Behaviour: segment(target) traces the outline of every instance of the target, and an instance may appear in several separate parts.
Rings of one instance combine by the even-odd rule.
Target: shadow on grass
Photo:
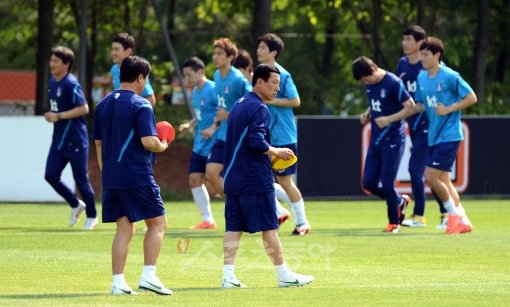
[[[20,294],[4,295],[0,295],[0,299],[41,299],[64,298],[75,298],[94,297],[111,296],[110,293],[101,292],[99,293],[63,293],[29,294]]]
[[[320,236],[346,237],[389,237],[396,236],[394,237],[424,236],[428,236],[436,234],[442,234],[442,232],[432,232],[428,231],[418,232],[407,232],[404,226],[399,233],[389,233],[383,232],[381,228],[362,228],[340,229],[321,229],[314,231],[320,234]],[[309,235],[313,236],[313,232]]]

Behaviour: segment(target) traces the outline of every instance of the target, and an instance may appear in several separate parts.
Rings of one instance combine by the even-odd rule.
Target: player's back
[[[128,90],[118,90],[108,94],[96,107],[94,134],[96,140],[101,140],[102,144],[103,176],[103,186],[110,188],[124,188],[140,186],[153,182],[153,174],[149,157],[149,151],[146,150],[141,142],[141,138],[145,136],[156,135],[154,124],[155,120],[150,103],[145,99]]]

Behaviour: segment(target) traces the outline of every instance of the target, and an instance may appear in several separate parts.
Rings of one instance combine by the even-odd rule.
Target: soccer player
[[[162,152],[168,148],[167,139],[158,140],[154,114],[150,102],[138,95],[146,85],[146,79],[150,71],[150,65],[147,60],[136,56],[129,56],[122,61],[120,72],[121,88],[109,94],[97,105],[94,120],[94,136],[99,166],[102,172],[103,196],[103,223],[116,222],[116,232],[112,245],[112,265],[113,281],[111,293],[115,295],[136,294],[128,285],[124,277],[124,270],[131,240],[135,232],[135,222],[144,220],[147,227],[143,243],[144,255],[144,267],[139,283],[139,289],[151,291],[164,295],[169,295],[173,292],[164,286],[156,275],[156,264],[161,248],[167,223],[159,188],[155,181],[148,152]]]
[[[378,67],[371,59],[361,56],[352,63],[352,71],[354,79],[360,81],[365,85],[365,89],[369,102],[369,107],[366,112],[361,115],[361,124],[371,122],[371,133],[369,149],[366,156],[363,177],[363,187],[374,195],[386,200],[389,223],[383,232],[396,233],[400,231],[400,225],[405,215],[405,210],[411,199],[406,195],[401,195],[395,190],[394,183],[403,153],[405,143],[404,126],[403,120],[412,109],[414,105],[413,99],[405,89],[400,79],[395,75]]]
[[[282,248],[277,232],[278,226],[274,201],[275,200],[270,155],[286,160],[294,156],[293,150],[286,148],[276,148],[271,145],[269,128],[270,116],[268,109],[264,102],[272,100],[278,91],[280,78],[278,69],[273,66],[262,64],[255,69],[252,82],[253,91],[245,95],[235,103],[230,112],[225,144],[225,212],[226,230],[224,240],[224,272],[222,282],[222,288],[247,288],[236,277],[234,271],[234,264],[243,232],[255,233],[262,232],[263,244],[267,254],[274,264],[277,274],[277,286],[282,287],[301,286],[312,282],[315,277],[302,275],[289,270],[284,260]]]
[[[128,33],[118,33],[114,38],[112,42],[111,49],[111,56],[114,63],[111,68],[110,73],[112,80],[112,85],[114,90],[118,90],[121,82],[119,77],[120,71],[120,64],[122,63],[123,59],[131,55],[135,46],[135,40],[133,36]],[[151,85],[149,77],[147,78],[147,82],[145,87],[139,95],[145,98],[154,106],[156,102],[154,91]]]
[[[87,230],[94,229],[98,223],[94,193],[88,177],[88,163],[89,145],[87,129],[84,117],[89,111],[88,105],[81,87],[76,78],[71,72],[74,61],[74,53],[70,48],[59,46],[52,49],[49,65],[52,76],[49,81],[48,96],[51,110],[43,115],[54,127],[52,142],[47,159],[45,174],[45,179],[55,190],[58,194],[64,198],[71,207],[71,214],[68,226],[73,227],[77,222],[82,212],[86,211],[87,218],[83,228]],[[61,179],[62,170],[70,163],[77,187],[83,198],[83,202],[76,195]]]
[[[288,148],[297,154],[297,132],[293,109],[300,106],[300,99],[294,82],[289,72],[276,62],[284,47],[284,44],[280,37],[272,33],[268,33],[258,37],[257,60],[262,63],[276,66],[279,70],[281,75],[281,84],[279,92],[274,99],[266,101],[271,117],[270,129],[272,141],[272,145],[279,148]],[[306,217],[304,202],[300,191],[292,179],[292,175],[296,173],[297,169],[297,163],[281,172],[276,172],[277,183],[279,183],[289,198],[291,205],[291,209],[295,225],[292,235],[305,235],[312,229]],[[277,211],[278,216],[280,220],[288,218],[288,214],[287,210],[280,206]]]
[[[243,74],[250,83],[252,81],[253,71],[253,61],[249,53],[249,52],[244,49],[240,49],[239,48],[237,57],[234,59],[233,66],[243,73]]]
[[[428,140],[429,152],[425,172],[425,178],[428,184],[442,202],[449,215],[445,234],[451,234],[471,232],[473,228],[460,201],[459,195],[450,179],[450,175],[460,143],[464,139],[461,122],[461,110],[466,109],[477,102],[477,97],[472,89],[457,72],[445,66],[440,64],[445,51],[442,41],[434,37],[427,37],[420,47],[422,66],[426,70],[420,73],[417,80],[416,98],[417,104],[415,109],[425,110],[429,121],[429,129]]]
[[[205,129],[201,132],[203,139],[211,138],[216,132],[216,139],[209,155],[206,167],[206,178],[220,195],[224,197],[223,188],[223,179],[221,175],[223,170],[224,150],[227,127],[227,118],[230,110],[235,102],[245,94],[251,91],[252,87],[244,76],[239,70],[232,66],[232,64],[238,52],[236,45],[229,38],[219,38],[213,43],[214,48],[212,60],[216,70],[214,73],[214,79],[217,104],[217,113],[213,123],[209,128]]]
[[[205,173],[207,161],[211,148],[215,141],[215,135],[206,139],[202,138],[201,131],[208,128],[213,124],[217,105],[215,90],[213,81],[207,79],[205,75],[205,66],[203,61],[197,57],[191,57],[182,64],[183,75],[188,83],[193,86],[192,100],[195,116],[192,120],[179,126],[179,131],[187,131],[194,128],[194,143],[191,157],[189,163],[189,184],[192,192],[193,198],[202,216],[203,221],[197,225],[190,227],[192,229],[216,229],[216,224],[211,209],[209,194],[205,185]]]
[[[415,227],[425,227],[426,224],[424,216],[425,206],[425,196],[424,173],[427,154],[428,122],[427,116],[423,113],[419,113],[407,118],[407,120],[412,146],[408,169],[410,174],[412,188],[414,199],[414,206],[413,215],[402,222],[402,226]],[[404,56],[400,58],[397,67],[396,73],[401,79],[409,94],[414,98],[416,90],[416,80],[419,73],[423,68],[421,61],[419,48],[426,36],[425,30],[421,26],[413,25],[405,29],[403,33],[402,46]],[[442,229],[446,228],[447,218],[447,211],[438,199],[439,208],[441,213],[441,223],[435,228]]]
[[[240,70],[245,76],[250,83],[252,81],[253,69],[253,61],[250,55],[247,51],[243,49],[239,49],[238,54],[233,63],[233,66]],[[281,185],[275,182],[274,185],[275,189],[277,214],[278,220],[280,225],[287,221],[290,217],[290,212],[284,208],[278,200],[284,200],[292,206],[292,203],[289,198],[285,191]]]

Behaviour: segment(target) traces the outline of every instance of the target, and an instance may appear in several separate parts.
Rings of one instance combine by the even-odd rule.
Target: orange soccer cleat
[[[202,222],[194,226],[190,226],[189,229],[196,230],[205,229],[209,229],[213,230],[217,228],[217,227],[216,223],[210,223],[206,221],[202,221]]]

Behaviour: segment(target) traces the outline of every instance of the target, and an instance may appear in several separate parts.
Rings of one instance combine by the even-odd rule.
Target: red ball
[[[156,125],[158,137],[161,141],[166,138],[168,144],[169,144],[174,140],[175,136],[175,131],[173,127],[169,122],[165,121],[161,121],[156,124]]]

